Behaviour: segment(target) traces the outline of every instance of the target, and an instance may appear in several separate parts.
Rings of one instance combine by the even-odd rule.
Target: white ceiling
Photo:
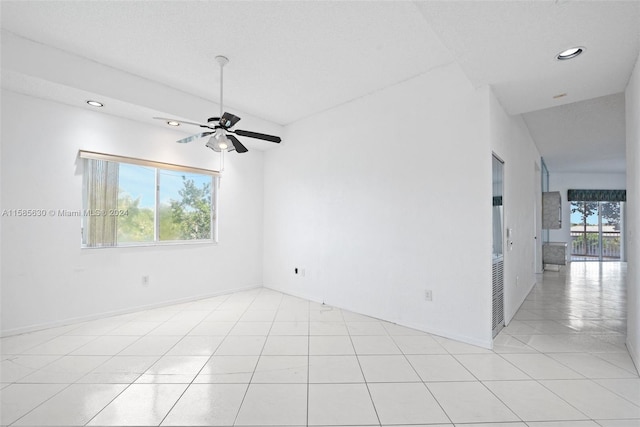
[[[219,73],[213,57],[223,54],[232,60],[225,70],[225,107],[281,124],[288,124],[457,60],[475,86],[491,85],[506,110],[513,115],[523,113],[534,138],[551,170],[624,171],[624,121],[619,121],[625,110],[615,109],[616,120],[604,120],[601,109],[610,106],[601,97],[623,92],[640,49],[640,1],[497,1],[493,2],[475,1],[355,1],[252,1],[242,2],[196,1],[53,1],[1,1],[3,87],[47,98],[64,97],[65,87],[70,91],[66,102],[73,102],[72,91],[107,96],[124,108],[112,108],[110,113],[130,116],[138,105],[142,116],[152,111],[200,121],[218,111],[205,111],[199,114],[173,107],[148,93],[150,85],[133,85],[123,92],[105,82],[140,78],[155,85],[154,93],[179,93],[195,100],[216,102],[219,95]],[[585,119],[583,123],[599,123],[599,130],[610,137],[606,144],[591,138],[583,154],[585,132],[575,126],[559,129],[555,112],[575,109],[575,114],[564,113],[567,120]],[[34,67],[24,55],[51,47],[74,55],[75,67],[65,67],[60,58]],[[573,61],[561,62],[554,60],[556,52],[575,45],[586,46],[586,53]],[[98,76],[87,77],[86,70],[104,64]],[[553,136],[549,130],[564,131],[562,140]],[[565,109],[534,113],[564,104]],[[30,51],[23,47],[31,41],[36,48]],[[601,99],[588,104],[578,102],[595,98]],[[568,93],[564,98],[552,99],[558,93]]]
[[[419,2],[421,10],[446,46],[451,49],[475,86],[491,85],[509,114],[518,114],[624,91],[640,49],[640,1],[619,2],[615,1],[516,1],[472,2]],[[555,54],[574,46],[586,46],[585,53],[572,61],[556,61]],[[566,97],[553,100],[553,96],[566,92]]]
[[[588,100],[531,112],[524,115],[528,127],[541,152],[545,153],[545,162],[551,171],[561,170],[567,172],[625,171],[625,103],[624,94],[618,93]]]

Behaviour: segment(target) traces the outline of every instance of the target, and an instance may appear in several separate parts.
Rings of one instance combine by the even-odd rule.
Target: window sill
[[[197,240],[193,241],[175,241],[153,242],[145,242],[126,244],[122,244],[115,246],[96,246],[98,247],[81,246],[81,250],[119,249],[134,248],[147,248],[166,247],[187,246],[212,245],[216,245],[219,243],[214,240]]]

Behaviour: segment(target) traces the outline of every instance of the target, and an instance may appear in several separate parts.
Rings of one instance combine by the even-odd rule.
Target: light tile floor
[[[2,408],[0,424],[22,426],[371,426],[448,426],[459,425],[514,427],[640,427],[640,380],[624,345],[625,322],[625,264],[573,263],[568,271],[545,273],[511,322],[496,339],[493,352],[265,289],[243,292],[1,339],[0,385]]]

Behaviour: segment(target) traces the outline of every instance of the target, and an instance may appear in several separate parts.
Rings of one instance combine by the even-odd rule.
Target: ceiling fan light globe
[[[206,142],[205,146],[211,149],[216,152],[220,152],[221,150],[218,145],[218,143],[214,135]]]
[[[231,151],[233,146],[231,142],[226,135],[223,130],[218,130],[215,135],[212,136],[207,143],[206,146],[212,149],[217,152],[224,151]]]
[[[219,148],[223,150],[227,149],[231,144],[230,143],[230,142],[226,136],[223,132],[221,132],[216,135],[216,143],[218,147]]]

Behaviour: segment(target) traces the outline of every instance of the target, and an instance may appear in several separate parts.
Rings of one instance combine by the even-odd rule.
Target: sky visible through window
[[[602,210],[602,225],[618,225],[620,221],[620,204],[617,202],[589,202],[591,213],[586,220],[588,226],[598,226],[598,211]],[[579,211],[584,209],[582,207],[583,202],[571,202],[570,209],[570,220],[571,224],[583,224],[582,213]],[[573,208],[578,208],[578,211],[572,212]]]
[[[570,215],[570,220],[571,224],[583,224],[583,220],[582,215],[580,211],[572,212],[573,209],[577,207],[582,207],[583,202],[571,202],[570,209],[571,214]],[[598,209],[594,209],[593,213],[586,218],[587,225],[598,225]]]
[[[155,168],[133,165],[124,163],[120,163],[119,176],[119,186],[121,190],[129,194],[134,200],[140,197],[140,202],[139,206],[142,208],[155,208]],[[200,189],[205,184],[211,182],[211,177],[207,175],[195,174],[178,171],[162,170],[160,172],[161,204],[170,204],[171,199],[176,200],[180,199],[179,192],[183,187],[183,177],[194,181],[195,185]]]
[[[582,224],[582,217],[580,213],[578,212],[574,212],[576,213],[571,213],[571,215],[570,220],[572,224]],[[597,225],[598,223],[598,217],[597,213],[594,214],[587,217],[587,224],[590,225]]]

